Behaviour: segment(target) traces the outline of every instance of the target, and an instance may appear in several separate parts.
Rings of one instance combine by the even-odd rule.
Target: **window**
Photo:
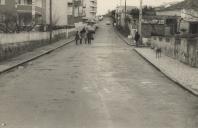
[[[0,0],[0,5],[5,5],[5,0]]]
[[[166,38],[166,41],[167,43],[170,42],[170,38]]]
[[[16,3],[20,5],[24,4],[23,3],[22,0],[16,0]]]
[[[159,37],[159,41],[162,41],[164,39],[161,37]]]
[[[193,34],[197,34],[198,32],[198,23],[197,22],[194,22],[190,23],[190,33]]]
[[[5,18],[5,15],[0,15],[0,23],[4,22]]]
[[[31,5],[32,4],[32,0],[16,0],[16,3],[20,5]]]
[[[40,0],[35,0],[35,5],[42,8],[42,1]]]

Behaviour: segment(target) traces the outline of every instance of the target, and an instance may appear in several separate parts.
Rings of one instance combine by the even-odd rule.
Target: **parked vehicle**
[[[103,20],[103,16],[101,14],[99,17],[99,21],[102,21]]]
[[[107,20],[106,25],[111,25],[111,23],[112,22],[108,21]]]

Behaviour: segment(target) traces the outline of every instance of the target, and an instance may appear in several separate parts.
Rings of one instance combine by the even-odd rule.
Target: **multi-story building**
[[[50,0],[0,0],[0,23],[5,22],[5,17],[11,17],[11,15],[15,17],[16,19],[17,25],[22,26],[31,26],[37,24],[47,25],[50,24]],[[71,24],[73,25],[74,23],[81,22],[83,17],[92,18],[96,17],[97,7],[97,0],[52,0],[52,23],[55,25],[59,25],[59,26]]]
[[[68,3],[67,1],[69,0],[52,0],[52,23],[55,25],[61,26],[63,25],[67,25],[68,23],[67,17],[68,13]],[[46,0],[46,11],[45,9],[46,15],[46,24],[49,24],[50,22],[50,0]]]
[[[83,6],[85,9],[85,16],[88,18],[95,18],[95,17],[97,13],[97,0],[83,0]]]
[[[37,24],[44,24],[45,22],[45,7],[46,3],[45,0],[0,0],[0,22],[7,18],[16,17],[16,23],[17,21],[18,25],[23,26],[31,25],[36,23]]]
[[[68,16],[68,24],[70,24],[70,25],[81,21],[83,16],[85,16],[85,13],[83,5],[83,0],[68,0],[68,12],[67,10],[68,14],[67,12]]]
[[[45,9],[46,1],[44,0],[16,0],[15,6],[17,11],[19,24],[22,25],[39,24],[45,24]]]

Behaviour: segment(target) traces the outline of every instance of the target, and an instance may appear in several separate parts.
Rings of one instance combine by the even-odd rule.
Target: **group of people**
[[[92,40],[94,39],[93,34],[94,32],[90,30],[89,30],[84,27],[81,31],[77,31],[76,34],[75,38],[76,42],[76,45],[81,44],[83,44],[83,40],[85,44],[91,44]]]

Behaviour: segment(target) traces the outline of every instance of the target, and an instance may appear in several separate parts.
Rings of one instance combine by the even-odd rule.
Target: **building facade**
[[[55,25],[60,26],[67,25],[68,23],[67,14],[68,16],[68,4],[67,0],[52,0],[52,24]],[[50,24],[50,0],[46,0],[45,12],[46,14],[45,21],[46,19],[46,24]]]
[[[178,32],[188,34],[198,34],[198,8],[197,0],[186,0],[179,3],[157,10],[156,9],[156,14],[159,16],[178,16]]]
[[[50,24],[50,0],[0,0],[0,23],[5,22],[7,17],[8,18],[15,17],[17,25],[22,26],[30,26],[38,24],[41,25],[46,25]],[[53,21],[52,21],[54,25],[67,25],[68,23],[67,16],[68,11],[67,6],[68,8],[68,4],[67,0],[56,0],[58,1],[52,0],[52,17]]]
[[[85,8],[83,6],[83,0],[68,0],[68,12],[67,10],[68,18],[68,24],[71,25],[72,25],[78,22],[82,21],[82,17],[86,16],[85,15]]]
[[[22,26],[26,26],[34,24],[45,24],[45,9],[46,1],[44,0],[0,0],[0,22],[2,22],[7,19],[12,17],[16,17],[16,21],[18,25]]]
[[[96,17],[97,11],[97,0],[83,0],[83,6],[85,10],[85,17],[90,18],[88,19],[92,19]]]

